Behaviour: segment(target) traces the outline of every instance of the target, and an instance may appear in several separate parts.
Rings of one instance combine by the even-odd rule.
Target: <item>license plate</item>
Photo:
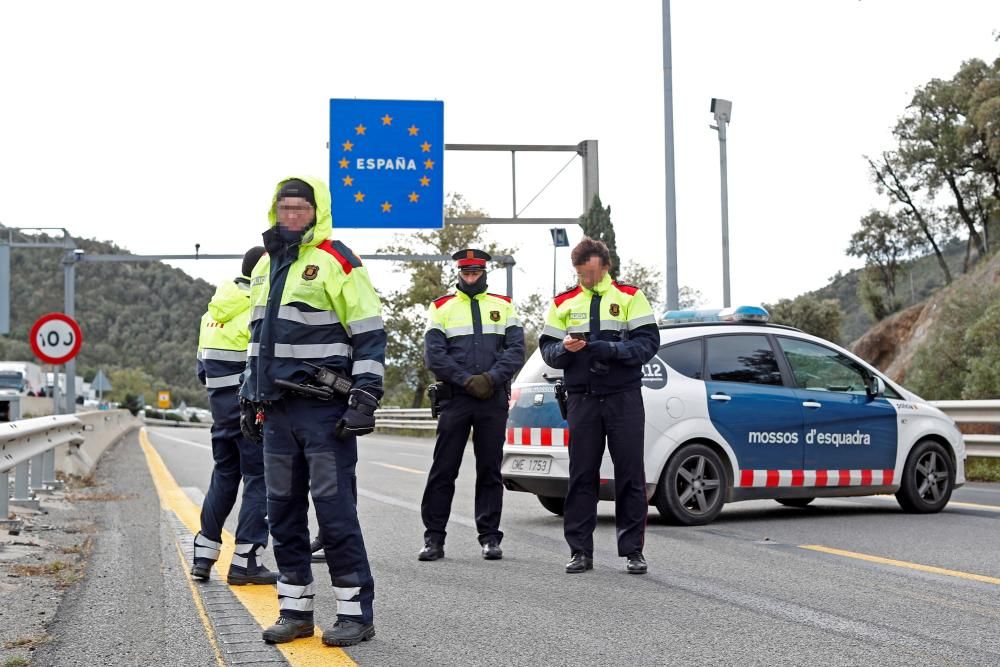
[[[533,457],[512,457],[510,464],[510,471],[518,473],[528,473],[546,475],[550,473],[551,462],[551,458]]]

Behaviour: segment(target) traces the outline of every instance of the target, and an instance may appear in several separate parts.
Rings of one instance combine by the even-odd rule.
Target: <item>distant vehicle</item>
[[[82,376],[76,374],[74,385],[76,398],[84,396],[84,382]],[[52,396],[55,383],[54,373],[48,371],[45,375],[47,379],[45,383],[47,395]],[[59,373],[59,390],[60,394],[64,393],[66,389],[65,373]]]
[[[43,387],[43,375],[40,365],[31,362],[15,361],[2,361],[0,365],[0,394],[9,395],[13,394],[25,396],[39,394]]]
[[[666,521],[683,525],[701,525],[711,522],[728,502],[767,498],[789,507],[804,507],[817,498],[894,493],[905,512],[936,513],[946,506],[954,489],[965,483],[965,446],[954,420],[849,352],[825,340],[790,327],[769,324],[765,309],[746,306],[718,311],[671,311],[660,322],[660,351],[643,369],[647,495]],[[507,489],[535,494],[546,509],[561,515],[568,478],[568,449],[572,444],[566,421],[560,416],[553,390],[562,373],[546,366],[536,350],[514,382],[502,471]],[[613,468],[606,452],[597,484],[600,500],[614,499]]]

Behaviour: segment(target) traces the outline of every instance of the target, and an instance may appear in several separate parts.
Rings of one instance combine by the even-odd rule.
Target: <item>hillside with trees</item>
[[[114,389],[109,398],[123,402],[126,394],[142,395],[152,404],[157,390],[169,389],[174,402],[207,407],[207,398],[195,375],[195,357],[200,319],[214,290],[213,285],[159,262],[123,262],[93,263],[81,262],[76,265],[76,317],[83,333],[83,345],[77,360],[77,372],[89,382],[100,368],[108,376]],[[11,325],[9,334],[0,338],[0,360],[35,360],[28,342],[29,329],[38,317],[49,312],[62,312],[64,304],[62,250],[57,248],[16,248],[11,249]],[[131,254],[114,244],[87,239],[76,239],[77,247],[91,254]],[[14,241],[29,240],[14,233]],[[50,240],[33,235],[30,240]]]

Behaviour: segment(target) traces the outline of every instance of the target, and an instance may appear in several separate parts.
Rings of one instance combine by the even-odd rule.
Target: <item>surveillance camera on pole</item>
[[[728,228],[728,192],[726,138],[726,128],[731,119],[732,102],[728,100],[712,97],[710,111],[714,116],[716,124],[709,127],[718,131],[720,150],[721,200],[722,224],[723,276],[723,307],[730,307],[729,237]]]

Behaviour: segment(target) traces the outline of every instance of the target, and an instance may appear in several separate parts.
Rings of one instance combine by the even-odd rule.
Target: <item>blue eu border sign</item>
[[[440,228],[444,225],[443,172],[444,141],[443,134],[443,101],[424,101],[330,99],[330,185],[333,201],[333,223],[336,228]]]

